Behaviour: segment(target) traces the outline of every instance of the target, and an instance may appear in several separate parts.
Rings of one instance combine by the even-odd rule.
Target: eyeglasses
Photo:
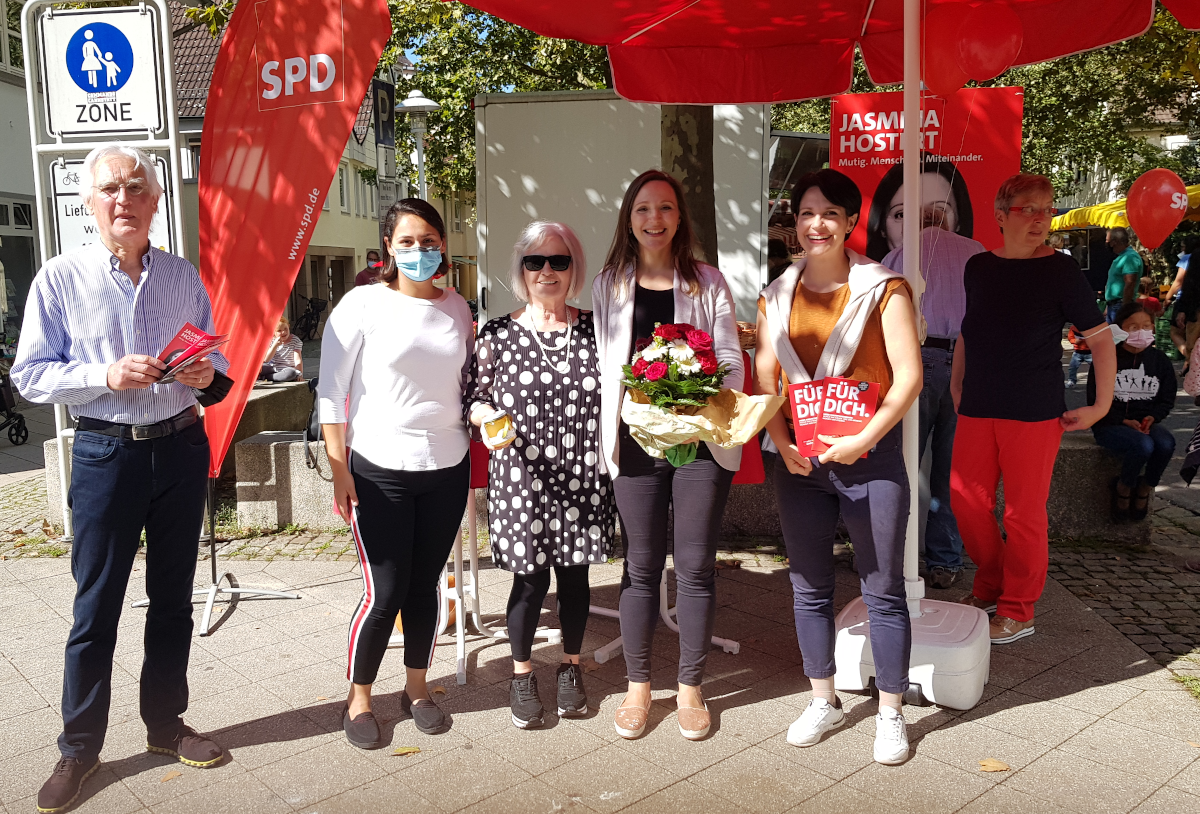
[[[1029,218],[1033,218],[1043,215],[1054,216],[1059,214],[1059,209],[1052,207],[1041,208],[1030,206],[1022,207],[1009,207],[1008,211],[1011,213],[1017,213]]]
[[[146,193],[150,187],[143,179],[134,179],[123,183],[107,183],[103,185],[93,187],[106,197],[114,199],[118,197],[122,188],[124,188],[130,197],[138,197]]]
[[[525,270],[530,271],[541,271],[546,263],[549,262],[550,267],[553,271],[560,272],[566,271],[570,266],[571,260],[571,255],[553,255],[549,256],[537,255],[525,255],[522,260]]]

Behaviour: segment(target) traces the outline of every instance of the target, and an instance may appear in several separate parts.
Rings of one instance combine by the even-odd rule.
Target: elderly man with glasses
[[[147,749],[198,767],[214,766],[223,758],[222,748],[185,725],[181,717],[188,705],[187,670],[192,629],[192,593],[209,458],[207,435],[196,404],[214,404],[228,393],[227,361],[217,353],[178,372],[173,383],[161,384],[165,366],[156,356],[187,322],[211,333],[213,324],[209,297],[194,266],[185,260],[150,246],[149,231],[163,191],[146,152],[116,143],[90,152],[82,168],[84,199],[96,217],[99,242],[49,260],[36,276],[28,299],[24,326],[12,377],[23,396],[32,402],[68,404],[76,422],[69,500],[76,520],[71,569],[76,582],[72,627],[66,645],[62,705],[64,727],[58,741],[62,757],[38,795],[39,812],[61,812],[76,802],[85,779],[97,769],[110,713],[114,647],[126,589],[143,529],[146,535],[146,589],[149,599],[140,682],[140,711],[148,732]]]

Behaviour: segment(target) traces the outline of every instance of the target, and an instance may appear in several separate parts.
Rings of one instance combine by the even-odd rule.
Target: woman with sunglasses
[[[331,468],[337,512],[350,524],[365,583],[363,595],[350,623],[348,678],[351,684],[342,726],[350,744],[369,750],[385,745],[378,722],[371,712],[371,692],[398,613],[403,615],[406,685],[400,699],[401,709],[426,735],[446,732],[450,722],[431,699],[426,683],[439,627],[440,576],[460,529],[469,486],[469,436],[460,410],[472,358],[473,324],[470,309],[460,294],[435,286],[434,279],[447,271],[444,222],[436,209],[422,199],[404,199],[391,206],[383,220],[388,261],[378,283],[349,290],[328,318],[322,340],[319,413]]]
[[[565,224],[539,221],[528,225],[515,245],[510,273],[511,291],[528,305],[488,322],[479,333],[465,408],[471,424],[482,429],[482,440],[491,449],[488,506],[493,557],[496,564],[514,573],[506,616],[513,661],[510,689],[511,721],[520,729],[540,728],[545,718],[531,656],[533,640],[553,568],[557,589],[557,606],[564,652],[556,674],[558,716],[579,718],[588,712],[580,656],[590,605],[589,564],[607,561],[614,532],[612,487],[599,456],[600,403],[595,330],[591,313],[567,305],[583,289],[587,264],[576,234]]]
[[[604,461],[612,478],[627,551],[620,603],[620,618],[629,689],[615,715],[615,728],[624,739],[641,737],[649,719],[652,639],[659,614],[660,585],[668,548],[668,517],[673,505],[673,561],[678,584],[677,600],[680,647],[677,703],[679,732],[690,741],[707,736],[711,718],[700,691],[716,610],[715,558],[718,533],[733,475],[740,465],[740,448],[729,450],[701,443],[695,461],[679,468],[648,455],[634,442],[620,416],[624,391],[622,366],[628,364],[637,342],[651,337],[657,324],[687,323],[711,335],[717,360],[728,367],[725,385],[736,388],[745,379],[731,293],[722,273],[692,257],[693,234],[680,183],[666,173],[652,169],[638,176],[625,193],[605,267],[593,285],[602,392],[601,436]]]
[[[971,257],[965,267],[966,308],[953,358],[950,390],[958,413],[951,468],[951,501],[967,553],[978,566],[971,594],[961,600],[993,614],[989,634],[993,645],[1004,645],[1034,633],[1034,604],[1043,592],[1048,566],[1048,499],[1051,477],[1063,430],[1086,430],[1109,413],[1114,390],[1116,350],[1093,290],[1074,259],[1045,245],[1053,213],[1054,187],[1045,176],[1021,173],[1004,180],[995,197],[994,216],[1003,234],[1003,247]],[[1095,399],[1091,405],[1067,411],[1062,380],[1062,328],[1070,322],[1092,350]],[[1004,538],[995,519],[997,485],[1002,478],[1005,486]]]

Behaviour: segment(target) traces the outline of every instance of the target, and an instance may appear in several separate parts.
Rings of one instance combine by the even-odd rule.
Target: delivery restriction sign
[[[45,87],[46,129],[53,136],[143,133],[163,130],[164,110],[157,29],[157,7],[147,5],[58,12],[41,16],[39,23],[39,63]]]

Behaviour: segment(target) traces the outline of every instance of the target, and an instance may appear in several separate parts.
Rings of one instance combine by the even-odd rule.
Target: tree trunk
[[[715,266],[717,262],[717,247],[713,163],[713,119],[711,106],[673,105],[661,105],[661,155],[662,169],[681,183],[697,245],[696,250],[703,261]]]

